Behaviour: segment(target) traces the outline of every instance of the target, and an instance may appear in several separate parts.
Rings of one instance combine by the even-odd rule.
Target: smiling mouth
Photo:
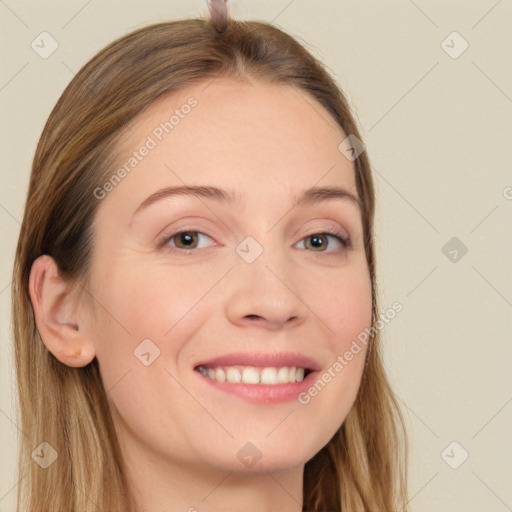
[[[241,366],[219,366],[211,367],[200,365],[194,369],[206,377],[219,382],[272,385],[302,382],[307,375],[313,371],[307,368],[291,366],[273,367]]]

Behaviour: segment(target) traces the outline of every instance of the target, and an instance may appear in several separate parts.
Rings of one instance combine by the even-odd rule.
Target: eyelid
[[[352,241],[349,235],[341,233],[339,229],[332,227],[316,230],[305,236],[300,239],[295,245],[314,235],[325,235],[330,236],[336,238],[338,242],[342,245],[342,249],[337,251],[309,251],[309,252],[327,255],[338,256],[353,247]]]
[[[310,233],[305,235],[303,238],[317,234],[330,234],[338,236],[343,239],[350,240],[350,237],[347,231],[343,229],[338,227],[334,224],[318,228],[312,229]]]

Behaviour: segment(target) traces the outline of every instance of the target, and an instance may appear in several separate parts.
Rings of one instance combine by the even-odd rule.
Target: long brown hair
[[[93,198],[94,190],[111,176],[117,141],[128,123],[160,95],[219,75],[243,79],[252,77],[287,85],[310,94],[325,108],[346,133],[361,137],[343,94],[322,64],[291,36],[267,23],[233,21],[228,31],[219,35],[205,18],[155,24],[122,37],[99,52],[72,80],[50,115],[37,146],[13,270],[12,309],[20,425],[24,435],[20,438],[18,512],[49,512],[124,512],[131,509],[133,499],[120,466],[120,452],[96,358],[83,368],[65,366],[46,349],[37,330],[28,289],[31,265],[38,256],[46,253],[54,258],[63,274],[77,280],[86,280],[94,239],[91,226],[100,201]],[[357,398],[346,419],[328,444],[304,466],[303,511],[393,512],[406,510],[407,448],[405,424],[383,368],[378,331],[373,329],[367,345],[366,363]],[[362,202],[362,217],[367,261],[373,287],[373,321],[379,317],[377,308],[373,238],[374,192],[368,155],[364,151],[354,160],[357,189]],[[57,460],[45,470],[35,464],[30,455],[44,440],[59,454]]]

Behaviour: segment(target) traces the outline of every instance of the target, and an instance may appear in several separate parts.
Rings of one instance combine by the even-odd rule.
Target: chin
[[[268,442],[255,443],[247,442],[235,452],[235,458],[229,457],[227,460],[224,456],[218,465],[225,471],[233,471],[241,474],[254,475],[265,474],[269,472],[276,472],[288,470],[302,466],[315,455],[323,446],[319,446],[311,447],[308,451],[302,442],[298,446],[295,442],[285,450],[282,450],[284,440],[279,440],[280,449],[270,445]]]

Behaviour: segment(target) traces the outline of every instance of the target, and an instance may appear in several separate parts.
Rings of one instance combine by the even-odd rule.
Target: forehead
[[[222,77],[218,77],[167,94],[156,100],[135,119],[122,137],[118,146],[118,166],[125,164],[144,146],[150,147],[129,172],[129,176],[111,193],[112,199],[123,191],[141,199],[161,187],[206,184],[234,190],[243,198],[257,197],[269,202],[275,196],[286,194],[292,195],[311,186],[342,186],[357,196],[353,164],[337,148],[346,136],[324,107],[306,92],[291,86],[260,81],[245,81]]]

